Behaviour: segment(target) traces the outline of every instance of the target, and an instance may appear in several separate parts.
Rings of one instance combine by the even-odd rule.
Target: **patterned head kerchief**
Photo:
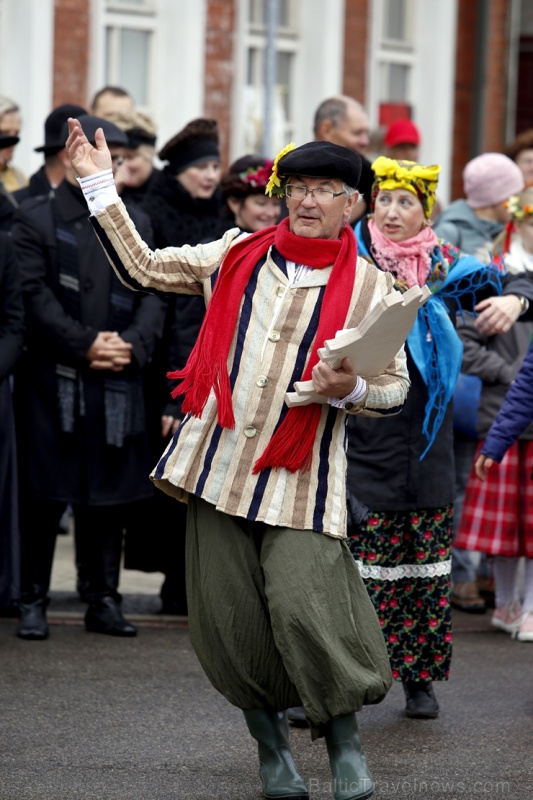
[[[404,189],[416,195],[424,209],[425,217],[429,219],[436,200],[435,192],[441,167],[439,165],[425,166],[409,161],[400,161],[381,156],[372,163],[375,179],[372,189],[371,210],[374,211],[375,199],[380,189],[389,190]]]

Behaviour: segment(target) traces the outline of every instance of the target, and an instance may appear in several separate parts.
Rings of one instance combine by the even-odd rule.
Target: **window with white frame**
[[[151,107],[151,90],[152,56],[156,22],[157,0],[105,0],[105,84],[119,86],[127,90],[133,97],[138,107]]]
[[[415,0],[383,0],[376,4],[378,33],[377,38],[377,58],[379,65],[378,92],[380,103],[403,103],[410,104],[412,92],[412,78],[415,55],[415,51],[413,31],[414,25],[414,6]]]
[[[295,67],[299,43],[298,19],[300,0],[274,0],[274,8],[276,13],[275,46],[276,55],[274,89],[270,111],[271,124],[270,147],[272,153],[278,152],[294,135],[294,115],[293,104],[295,77]],[[267,29],[270,0],[247,0],[246,19],[245,131],[244,148],[246,152],[261,152],[264,138],[265,106],[265,81],[267,38]]]

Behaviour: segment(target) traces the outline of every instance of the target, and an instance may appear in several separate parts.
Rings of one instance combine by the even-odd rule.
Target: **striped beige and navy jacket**
[[[300,379],[311,351],[323,295],[332,267],[312,271],[295,284],[289,282],[284,261],[273,247],[264,259],[257,264],[244,296],[228,361],[236,428],[223,430],[217,423],[216,401],[212,392],[200,419],[187,415],[150,477],[159,488],[183,501],[192,492],[225,513],[278,526],[307,529],[343,539],[346,535],[346,499],[345,413],[379,416],[400,412],[409,384],[405,354],[403,348],[382,375],[369,379],[367,395],[352,413],[323,405],[310,471],[268,470],[254,476],[251,469],[286,413],[285,394]],[[138,235],[121,201],[91,219],[116,273],[130,288],[203,295],[208,302],[222,259],[241,232],[232,228],[218,241],[202,245],[151,251]],[[392,277],[359,258],[346,327],[356,327],[381,297],[392,290]]]

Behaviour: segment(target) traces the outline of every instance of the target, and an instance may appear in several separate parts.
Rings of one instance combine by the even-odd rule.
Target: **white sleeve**
[[[82,178],[77,178],[78,182],[87,202],[90,211],[92,215],[99,213],[109,206],[117,202],[119,198],[114,180],[112,169],[110,169]]]
[[[367,389],[367,383],[365,379],[357,375],[357,381],[353,391],[345,397],[340,399],[332,397],[328,397],[328,404],[334,407],[342,409],[350,410],[362,400],[366,393]]]

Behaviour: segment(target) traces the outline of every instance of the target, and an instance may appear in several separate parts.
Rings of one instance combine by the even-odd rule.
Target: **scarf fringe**
[[[295,472],[299,470],[303,472],[309,471],[312,460],[312,451],[321,414],[321,406],[317,404],[313,404],[297,409],[289,409],[283,421],[263,453],[255,463],[251,473],[256,474],[270,467],[276,469],[282,467],[291,472]]]
[[[173,380],[182,379],[180,383],[172,390],[171,395],[174,399],[181,394],[185,394],[182,406],[183,413],[189,413],[193,416],[200,418],[207,402],[211,388],[209,381],[213,380],[213,389],[216,397],[218,422],[223,427],[233,429],[235,426],[229,377],[225,360],[221,357],[215,365],[213,378],[213,366],[207,356],[207,350],[202,350],[199,354],[193,370],[188,362],[184,369],[167,373],[167,378]]]

